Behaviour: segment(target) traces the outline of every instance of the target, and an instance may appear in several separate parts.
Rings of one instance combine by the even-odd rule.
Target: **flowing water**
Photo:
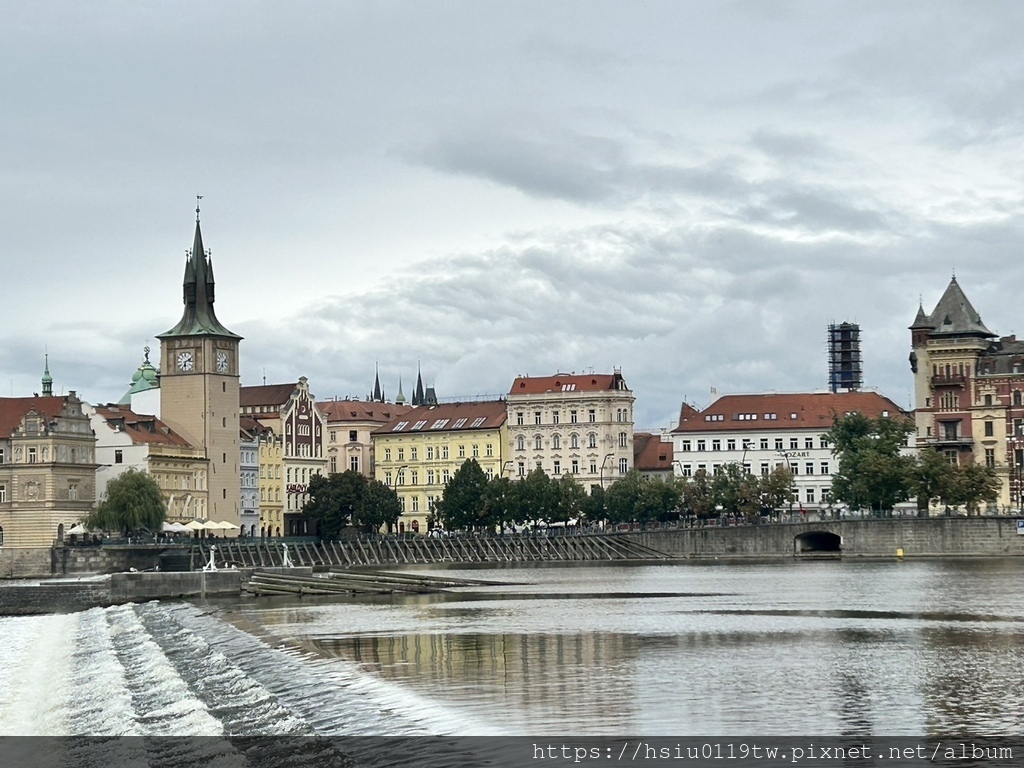
[[[272,735],[559,734],[1019,734],[1024,717],[1024,559],[930,561],[512,567],[469,571],[430,570],[431,575],[469,575],[497,583],[443,594],[345,599],[272,598],[130,605],[66,615],[0,618],[5,674],[0,675],[0,734]]]

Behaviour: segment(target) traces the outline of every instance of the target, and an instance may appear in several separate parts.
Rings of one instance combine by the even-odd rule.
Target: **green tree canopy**
[[[154,478],[144,472],[133,469],[129,469],[108,482],[104,499],[93,513],[89,515],[85,522],[88,527],[111,531],[126,531],[144,529],[154,532],[159,531],[166,518],[166,506],[159,486]]]
[[[832,497],[855,509],[872,509],[877,513],[890,510],[898,503],[909,499],[914,460],[899,453],[914,428],[910,420],[897,416],[872,418],[858,412],[835,417],[832,429],[826,436],[833,446],[833,454],[839,457],[839,465],[832,481]]]
[[[362,505],[367,489],[367,480],[363,475],[352,470],[348,470],[342,473],[336,473],[326,477],[322,475],[314,475],[308,486],[310,497],[303,510],[308,515],[318,521],[321,539],[336,539],[342,530],[352,524]]]
[[[395,490],[378,480],[371,480],[366,486],[361,500],[355,509],[352,519],[352,524],[368,533],[379,532],[385,525],[390,532],[395,527],[402,512],[401,502]]]
[[[476,460],[471,458],[463,463],[445,486],[442,497],[437,508],[437,516],[442,522],[445,528],[452,530],[465,529],[486,525],[485,510],[485,492],[488,482],[486,475]]]

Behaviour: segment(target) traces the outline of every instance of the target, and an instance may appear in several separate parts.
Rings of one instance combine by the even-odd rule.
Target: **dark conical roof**
[[[383,402],[383,394],[379,379],[379,370],[375,365],[375,379],[373,391],[371,399],[375,402]]]
[[[949,285],[925,324],[919,326],[916,319],[914,327],[931,328],[934,334],[951,335],[973,335],[987,337],[997,336],[984,326],[979,315],[965,296],[954,275]]]
[[[928,320],[928,316],[924,311],[923,304],[919,303],[919,308],[913,323],[910,327],[910,329],[930,329],[933,327]]]
[[[174,328],[157,336],[161,338],[183,336],[212,335],[240,339],[241,337],[225,328],[216,317],[213,306],[214,300],[214,280],[211,261],[204,250],[199,220],[197,216],[193,247],[186,262],[183,286],[183,302],[185,306],[182,318]]]

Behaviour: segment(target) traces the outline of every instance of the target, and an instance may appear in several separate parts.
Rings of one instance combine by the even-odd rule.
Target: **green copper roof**
[[[131,395],[159,387],[159,372],[151,363],[149,359],[150,348],[147,346],[144,351],[144,360],[133,375],[131,386],[124,396],[118,402],[119,405],[131,405]]]
[[[162,339],[183,336],[218,336],[238,339],[242,338],[225,328],[216,317],[213,306],[214,302],[214,278],[211,258],[204,251],[199,220],[197,216],[193,247],[186,263],[183,287],[183,301],[185,306],[182,318],[175,327],[157,337]]]

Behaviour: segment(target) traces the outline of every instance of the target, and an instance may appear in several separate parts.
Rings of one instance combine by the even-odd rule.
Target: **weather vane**
[[[196,213],[197,215],[197,224],[199,221],[200,208],[200,204],[199,201],[203,200],[203,195],[196,195],[197,203]]]

